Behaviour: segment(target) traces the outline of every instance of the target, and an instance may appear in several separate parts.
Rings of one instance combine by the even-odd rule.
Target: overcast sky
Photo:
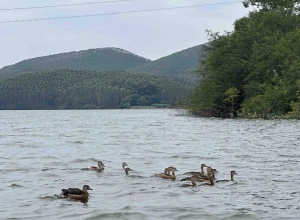
[[[0,0],[0,42],[0,49],[1,53],[0,68],[9,65],[31,58],[65,52],[76,51],[94,48],[115,47],[124,49],[149,59],[154,60],[181,50],[207,42],[208,40],[205,30],[209,29],[215,32],[233,31],[233,22],[238,19],[248,14],[248,10],[243,7],[242,3],[220,4],[201,6],[200,5],[231,2],[235,0],[130,0],[124,1],[106,0]],[[5,21],[34,19],[58,17],[103,14],[119,12],[136,11],[186,6],[199,5],[194,7],[168,10],[97,16],[78,18],[38,21],[5,23]],[[108,3],[89,4],[78,6],[48,8],[24,10],[2,10],[16,8],[81,3],[94,3],[96,2],[106,2]]]

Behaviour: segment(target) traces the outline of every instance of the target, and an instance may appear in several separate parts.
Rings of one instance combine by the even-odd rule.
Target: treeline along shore
[[[54,71],[21,74],[13,77],[5,77],[0,79],[0,109],[18,109],[22,110],[37,109],[102,109],[129,108],[132,106],[170,106],[181,102],[187,94],[189,90],[188,86],[171,78],[144,74],[135,74],[122,71],[114,71],[103,73],[79,70],[52,70]]]

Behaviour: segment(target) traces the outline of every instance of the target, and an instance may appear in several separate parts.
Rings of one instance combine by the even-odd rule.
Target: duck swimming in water
[[[92,166],[82,169],[85,170],[92,170],[99,171],[99,172],[103,171],[105,166],[103,162],[102,161],[98,161],[98,167],[94,166]]]
[[[168,173],[172,172],[171,176],[170,174],[162,173],[158,174],[158,176],[164,179],[168,179],[175,180],[176,179],[175,172],[175,171],[169,168],[166,168]]]
[[[188,175],[199,176],[205,176],[205,174],[203,168],[208,166],[204,165],[206,164],[201,164],[201,171],[200,172],[194,171],[192,171],[184,173],[184,175]]]
[[[80,200],[87,200],[89,196],[88,190],[93,190],[87,185],[83,185],[82,190],[78,188],[71,188],[65,189],[61,189],[62,193],[62,195],[71,199]]]
[[[199,181],[202,182],[206,181],[210,181],[211,177],[212,178],[214,182],[216,180],[215,175],[217,171],[215,170],[217,169],[213,169],[209,168],[211,169],[207,169],[207,175],[201,176],[199,177]]]
[[[208,174],[209,179],[209,183],[200,184],[202,185],[200,186],[205,185],[210,185],[208,186],[214,185],[215,178],[213,174],[212,176],[211,172],[210,174]]]
[[[131,168],[127,167],[123,170],[125,170],[126,175],[129,175],[129,171],[133,171]]]
[[[199,178],[196,176],[191,176],[193,177],[188,177],[181,180],[182,181],[191,181],[192,184],[182,184],[181,187],[193,187],[198,186],[196,184],[196,180]]]
[[[215,182],[223,182],[234,181],[234,175],[238,175],[237,174],[234,170],[230,172],[230,180],[218,180]]]

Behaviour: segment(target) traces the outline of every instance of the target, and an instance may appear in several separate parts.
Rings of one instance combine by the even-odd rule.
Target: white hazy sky
[[[30,19],[70,16],[98,14],[175,7],[229,2],[234,0],[128,0],[128,1],[65,7],[23,10],[4,10],[2,9],[68,4],[113,1],[111,0],[0,0],[0,68],[26,59],[65,52],[76,51],[94,48],[115,47],[124,49],[149,59],[154,60],[181,50],[207,42],[208,40],[205,30],[209,29],[216,32],[232,31],[234,21],[248,14],[249,10],[244,8],[241,2],[237,3],[212,5],[181,9],[146,12],[78,18],[29,22],[2,23],[6,21]]]

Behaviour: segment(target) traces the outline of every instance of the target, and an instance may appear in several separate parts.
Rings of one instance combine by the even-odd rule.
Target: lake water
[[[186,116],[183,111],[165,109],[137,110],[82,110],[48,111],[0,111],[0,192],[1,198],[0,219],[155,219],[300,219],[300,178],[299,174],[300,150],[300,122],[293,120],[241,120],[197,118]],[[202,162],[219,170],[217,179],[230,179],[229,172],[234,169],[238,174],[233,182],[217,183],[213,186],[180,187],[185,171],[199,170]],[[89,201],[85,203],[59,198],[60,190],[67,187],[81,187],[87,183],[91,188]],[[153,175],[162,172],[167,166],[175,166],[179,170],[175,181],[166,180]],[[106,166],[104,172],[82,171],[81,168],[96,165],[98,160],[102,160]],[[133,171],[127,177],[120,165],[124,160]]]

